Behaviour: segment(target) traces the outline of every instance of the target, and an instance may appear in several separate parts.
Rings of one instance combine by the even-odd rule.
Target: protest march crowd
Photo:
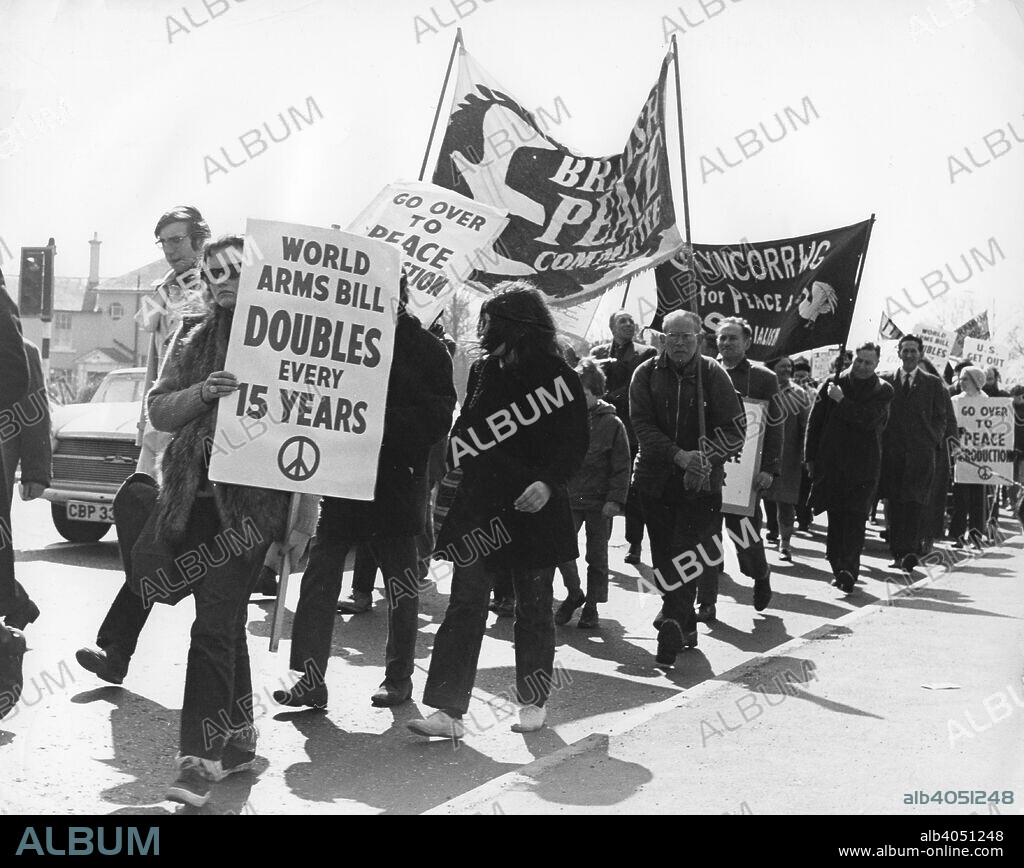
[[[433,561],[451,561],[451,592],[432,649],[421,702],[433,712],[406,725],[419,736],[462,739],[489,612],[513,618],[518,733],[542,729],[553,684],[556,626],[601,630],[600,606],[608,601],[610,528],[623,515],[629,564],[640,565],[646,534],[661,611],[655,619],[657,665],[668,669],[698,641],[697,623],[713,623],[728,538],[758,613],[772,605],[768,544],[792,562],[794,535],[827,514],[826,557],[838,592],[855,594],[867,526],[881,501],[894,574],[908,579],[951,562],[940,540],[970,551],[998,539],[997,510],[1018,504],[1024,447],[1024,385],[1005,393],[997,369],[927,358],[920,334],[898,333],[898,368],[879,372],[883,349],[871,340],[845,350],[874,218],[810,235],[729,246],[692,243],[676,226],[664,122],[669,67],[679,68],[674,42],[619,155],[586,158],[562,146],[462,48],[450,115],[431,180],[421,181],[391,183],[345,231],[249,219],[245,234],[214,236],[197,208],[180,205],[160,215],[153,232],[170,268],[137,318],[151,336],[137,470],[123,482],[112,504],[125,580],[78,664],[107,683],[122,685],[154,603],[194,602],[171,800],[202,807],[217,781],[255,767],[258,735],[246,629],[250,595],[276,596],[271,649],[275,651],[292,566],[302,572],[288,658],[295,685],[272,693],[281,706],[322,711],[329,703],[327,671],[338,613],[368,612],[378,569],[383,576],[389,616],[383,680],[370,702],[388,708],[411,701],[421,591],[432,586]],[[40,497],[50,481],[49,424],[4,424],[0,486],[0,719],[19,701],[26,628],[42,614],[16,579],[9,515],[18,460],[23,498]],[[22,338],[17,305],[0,289],[0,417],[36,420],[38,413],[10,411],[44,387],[38,352]],[[650,345],[637,341],[638,325],[625,309],[610,316],[612,341],[576,352],[602,293],[654,268],[658,301]],[[476,339],[461,406],[443,311],[458,287],[480,301]],[[840,346],[831,374],[816,384],[804,350]],[[339,601],[348,556],[354,559],[351,597]],[[578,569],[580,529],[585,533],[585,579]],[[561,574],[566,596],[554,601],[555,572]]]
[[[682,309],[664,315],[658,348],[636,342],[636,322],[625,310],[610,316],[612,339],[579,360],[560,336],[543,296],[526,281],[500,283],[481,305],[477,357],[469,371],[465,402],[454,420],[453,348],[439,318],[427,330],[411,312],[402,276],[374,497],[369,501],[302,494],[290,516],[287,491],[211,482],[209,472],[217,408],[239,388],[238,378],[224,367],[242,267],[243,236],[214,239],[198,210],[186,205],[162,214],[154,232],[171,268],[160,289],[169,303],[149,321],[160,363],[145,402],[149,449],[113,501],[126,580],[97,633],[96,646],[78,650],[78,663],[108,683],[122,684],[154,600],[145,583],[186,552],[219,550],[199,579],[159,590],[160,603],[195,596],[175,778],[167,798],[196,806],[206,803],[212,783],[254,766],[257,735],[246,636],[247,603],[251,593],[276,593],[276,572],[307,555],[291,637],[290,667],[300,676],[293,687],[273,694],[286,707],[325,709],[328,703],[327,672],[336,612],[367,612],[378,567],[389,605],[384,681],[370,701],[385,708],[411,699],[419,600],[432,557],[453,561],[449,606],[435,639],[422,701],[434,712],[407,725],[420,736],[461,738],[488,614],[513,615],[519,717],[512,730],[530,733],[543,727],[554,664],[555,630],[579,613],[578,627],[600,630],[599,605],[607,601],[611,519],[623,515],[630,563],[639,564],[646,529],[662,608],[656,620],[658,665],[667,668],[698,641],[697,623],[715,621],[719,572],[729,537],[759,613],[772,603],[771,574],[762,533],[762,505],[767,513],[767,542],[792,561],[791,537],[823,512],[827,514],[827,558],[838,590],[854,593],[867,524],[882,499],[892,568],[906,574],[947,561],[935,542],[980,549],[995,536],[998,510],[1016,497],[1013,479],[961,481],[955,466],[976,467],[957,416],[981,415],[991,398],[1012,399],[1016,480],[1024,463],[1024,386],[1004,391],[997,371],[959,363],[947,382],[922,354],[922,339],[908,333],[899,340],[900,369],[879,374],[879,344],[862,342],[821,385],[811,382],[808,361],[783,355],[763,365],[748,358],[752,327],[738,316],[720,319],[711,344],[699,314]],[[22,630],[41,614],[16,579],[9,533],[0,562],[0,677],[17,701],[25,643]],[[8,409],[30,393],[30,369],[14,303],[2,292],[2,403]],[[3,523],[8,530],[14,469],[21,458],[23,486],[47,482],[25,431],[4,440]],[[746,515],[723,511],[723,484],[748,439],[761,445],[749,484],[754,508]],[[356,554],[352,597],[338,604],[348,553]],[[762,425],[752,426],[742,399],[766,401]],[[585,528],[586,582],[577,571],[579,529]],[[553,590],[556,569],[565,583],[565,598],[555,608]]]

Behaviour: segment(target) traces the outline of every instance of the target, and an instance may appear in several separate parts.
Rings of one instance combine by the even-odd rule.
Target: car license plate
[[[75,520],[114,523],[114,518],[112,505],[73,501],[67,501],[66,506],[66,515],[68,519]]]

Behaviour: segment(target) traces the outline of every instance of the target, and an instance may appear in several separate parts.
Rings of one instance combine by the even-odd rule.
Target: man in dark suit
[[[634,319],[627,311],[619,310],[610,316],[610,326],[613,337],[612,342],[594,347],[591,352],[592,357],[603,361],[602,366],[606,379],[606,392],[604,399],[614,406],[618,417],[626,428],[630,448],[631,460],[635,460],[638,450],[638,443],[630,420],[629,397],[630,386],[633,375],[638,366],[647,359],[658,355],[656,347],[634,342],[636,327]],[[638,494],[631,483],[625,507],[625,534],[629,549],[624,562],[634,564],[639,564],[644,531],[644,522]]]
[[[725,513],[725,525],[736,543],[737,558],[742,573],[754,580],[753,602],[756,611],[764,611],[772,595],[770,584],[771,570],[767,563],[761,532],[760,494],[770,487],[780,470],[785,412],[779,404],[779,386],[776,374],[761,364],[752,362],[745,356],[752,342],[753,333],[748,321],[737,316],[720,320],[717,330],[719,359],[729,375],[735,389],[741,399],[745,397],[766,400],[765,430],[760,468],[753,481],[754,488],[758,495],[753,516],[747,517]],[[718,569],[707,569],[698,580],[698,621],[710,622],[715,620],[718,589]],[[748,528],[752,528],[757,538],[751,541]]]
[[[880,496],[886,498],[889,523],[889,541],[893,562],[890,567],[909,571],[917,565],[921,547],[921,519],[924,508],[930,501],[936,458],[946,429],[947,399],[942,380],[919,367],[923,352],[923,343],[919,336],[908,334],[899,339],[899,352],[902,365],[898,371],[882,376],[894,389],[889,421],[884,433]]]
[[[852,592],[860,570],[860,557],[863,549],[865,525],[874,502],[881,469],[882,439],[893,395],[892,387],[874,374],[880,357],[880,347],[870,341],[859,345],[850,368],[820,386],[808,425],[805,449],[807,469],[813,480],[810,502],[813,510],[829,514],[826,555],[834,575],[833,584],[845,593]]]

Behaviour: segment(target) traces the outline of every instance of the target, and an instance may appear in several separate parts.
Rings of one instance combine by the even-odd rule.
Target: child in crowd
[[[630,449],[625,428],[612,405],[599,399],[605,392],[605,376],[596,362],[590,358],[584,358],[576,368],[586,397],[590,432],[589,448],[582,467],[570,481],[568,488],[577,533],[583,524],[586,529],[587,591],[582,591],[576,561],[563,562],[559,567],[568,595],[555,613],[555,624],[562,625],[568,623],[577,608],[584,606],[578,621],[578,628],[596,628],[599,624],[597,604],[607,601],[608,575],[608,542],[612,517],[622,514],[629,486],[630,470]]]

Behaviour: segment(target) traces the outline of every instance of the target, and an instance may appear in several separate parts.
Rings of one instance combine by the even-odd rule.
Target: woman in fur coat
[[[192,628],[181,717],[178,776],[167,792],[168,799],[199,807],[208,800],[211,783],[254,766],[256,738],[252,712],[254,706],[245,628],[248,599],[271,543],[284,538],[290,496],[286,492],[210,482],[208,472],[219,400],[233,396],[239,383],[224,367],[238,285],[243,238],[227,235],[206,247],[203,266],[214,304],[199,324],[183,324],[173,340],[157,381],[147,397],[149,419],[156,429],[174,434],[163,456],[163,480],[157,503],[156,536],[180,557],[197,551],[205,569],[192,586],[197,614]],[[315,520],[316,498],[303,498],[299,520],[286,545],[299,552],[308,540]]]

